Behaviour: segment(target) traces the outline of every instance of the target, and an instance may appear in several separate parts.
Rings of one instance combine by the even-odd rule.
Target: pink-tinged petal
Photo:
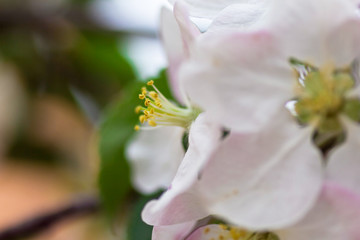
[[[320,196],[316,204],[306,217],[294,226],[278,231],[279,239],[290,240],[318,239],[335,240],[360,240],[360,196],[351,191],[333,183],[326,183]]]
[[[169,64],[169,77],[172,90],[178,101],[184,103],[186,99],[184,99],[184,95],[178,81],[178,71],[179,67],[183,61],[189,54],[189,48],[191,44],[198,35],[200,35],[200,32],[194,24],[190,20],[186,8],[181,4],[176,4],[174,7],[174,14],[167,8],[163,7],[161,14],[161,36]]]
[[[176,191],[171,191],[172,187],[171,189],[164,193],[159,200],[153,200],[147,203],[142,213],[142,217],[143,221],[150,225],[158,226],[171,225],[177,224],[200,219],[205,217],[208,215],[206,209],[203,208],[202,203],[198,195],[193,188],[188,189],[182,192]]]
[[[169,0],[170,3],[181,2],[182,2],[188,5],[189,10],[191,16],[202,18],[213,18],[218,15],[219,12],[223,9],[232,4],[235,4],[247,2],[258,2],[255,0],[223,0],[222,1],[216,0]]]
[[[183,158],[185,153],[182,144],[182,138],[184,133],[184,129],[179,127],[161,127],[149,130],[140,130],[133,140],[128,145],[126,153],[130,163],[132,172],[131,176],[133,184],[137,190],[145,194],[152,193],[160,189],[165,189],[169,186],[175,175],[179,165]]]
[[[215,151],[220,141],[221,134],[221,130],[217,125],[207,122],[206,115],[201,114],[191,126],[189,138],[189,148],[169,189],[157,200],[152,201],[147,204],[143,210],[142,217],[145,222],[151,225],[170,225],[188,221],[196,220],[208,216],[206,210],[202,207],[202,203],[196,190],[196,182],[200,171],[206,163],[213,151]]]
[[[289,113],[284,109],[259,133],[242,134],[232,133],[226,138],[203,170],[199,182],[199,187],[210,214],[218,216],[234,224],[256,231],[287,226],[297,221],[305,215],[315,202],[319,193],[323,179],[323,170],[320,153],[312,143],[311,136],[312,129],[308,128],[303,129],[299,127]]]
[[[329,201],[332,205],[336,215],[335,219],[340,220],[340,223],[345,231],[344,235],[349,236],[349,239],[354,240],[360,240],[360,195],[335,183],[327,183],[325,186],[325,196]]]
[[[217,239],[215,240],[222,239],[233,239],[231,238],[226,238],[230,236],[230,234],[228,230],[226,230],[219,225],[211,224],[213,225],[207,225],[200,228],[199,228],[190,235],[186,240],[212,240]]]
[[[211,119],[234,130],[245,131],[251,131],[260,127],[271,119],[275,118],[277,109],[293,97],[293,89],[295,77],[287,58],[282,57],[278,45],[274,42],[270,33],[261,31],[254,33],[220,34],[204,34],[194,48],[191,59],[180,69],[180,79],[184,84],[187,93],[191,100],[205,110]]]
[[[260,19],[264,12],[266,7],[265,2],[261,1],[253,3],[234,4],[229,6],[222,10],[209,27],[207,32],[212,32],[233,31],[244,31],[250,29],[250,27]]]
[[[189,15],[185,5],[181,4],[181,2],[175,4],[174,9],[174,14],[177,21],[179,25],[182,37],[185,54],[189,55],[189,50],[190,46],[195,39],[201,34],[199,30],[191,21],[189,17]]]
[[[360,143],[360,128],[359,124],[352,121],[344,118],[344,123],[346,130],[346,138],[344,143],[332,151],[329,156],[327,168],[327,172],[328,178],[341,184],[355,191],[360,195],[360,159],[359,155]]]
[[[354,3],[347,0],[321,0],[313,1],[293,0],[287,1],[277,0],[273,0],[264,19],[261,23],[278,37],[278,41],[285,53],[292,57],[319,67],[329,63],[334,63],[338,67],[350,64],[349,59],[353,60],[354,47],[358,49],[354,44],[359,37],[355,25],[345,23],[349,21],[356,21],[359,17]]]
[[[164,226],[156,226],[153,228],[152,239],[153,240],[182,240],[191,233],[192,230],[196,224],[196,221],[189,221],[191,222],[187,222],[180,224]]]

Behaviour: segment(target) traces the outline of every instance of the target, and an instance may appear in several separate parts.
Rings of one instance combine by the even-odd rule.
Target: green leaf
[[[105,115],[105,119],[102,124],[100,130],[100,144],[99,148],[101,160],[101,166],[99,180],[100,193],[106,213],[111,219],[115,216],[119,206],[130,189],[129,171],[129,167],[125,158],[124,153],[126,143],[133,133],[134,126],[138,119],[137,115],[134,113],[134,109],[137,104],[138,98],[138,93],[143,83],[135,82],[124,89],[123,96],[108,109]]]
[[[132,210],[131,214],[127,231],[128,235],[128,240],[151,240],[152,232],[152,226],[150,226],[143,222],[141,218],[141,214],[142,210],[147,202],[155,198],[159,197],[160,193],[149,196],[142,196],[135,204]]]
[[[99,180],[100,193],[106,213],[111,218],[115,217],[116,213],[124,198],[131,188],[130,181],[129,167],[124,154],[126,143],[130,139],[134,132],[134,127],[138,122],[138,116],[134,111],[135,107],[144,103],[138,97],[142,86],[147,84],[143,82],[131,82],[122,92],[123,96],[119,99],[107,109],[104,120],[100,128],[100,144],[99,148],[101,159],[101,166]],[[157,86],[167,97],[172,98],[167,82],[165,71],[163,69],[158,77],[152,78]]]
[[[72,53],[73,63],[77,68],[77,70],[87,74],[89,79],[94,79],[116,83],[121,85],[133,81],[135,78],[135,74],[131,66],[127,60],[122,54],[119,49],[119,38],[111,34],[100,33],[100,32],[83,31],[81,36],[77,42],[77,44]]]

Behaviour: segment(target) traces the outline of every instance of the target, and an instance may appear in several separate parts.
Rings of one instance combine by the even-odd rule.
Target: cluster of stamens
[[[182,108],[169,101],[158,89],[155,85],[153,80],[147,81],[147,86],[153,88],[150,92],[146,87],[142,87],[139,95],[139,99],[144,101],[144,106],[138,106],[135,108],[135,112],[140,115],[139,120],[142,125],[146,124],[151,127],[155,127],[159,125],[166,126],[178,126],[188,128],[193,120],[194,120],[199,113],[197,110],[190,107],[186,108]],[[136,125],[134,130],[139,130],[141,126]]]
[[[350,67],[346,68],[336,68],[331,63],[318,68],[296,60],[291,62],[296,74],[297,79],[296,92],[295,90],[296,98],[288,102],[287,106],[290,111],[302,125],[312,125],[314,129],[313,141],[321,150],[325,154],[335,146],[343,142],[346,131],[343,125],[342,116],[346,116],[355,121],[360,123],[360,99],[349,94],[351,90],[353,90],[355,85],[354,74]]]
[[[221,230],[219,231],[213,232],[212,233],[210,228],[205,226],[204,231],[205,236],[207,235],[211,235],[210,239],[217,240],[276,240],[280,239],[274,234],[269,232],[253,232],[233,226],[223,225],[225,224],[220,224],[219,226]]]
[[[314,67],[305,65],[307,71],[297,71],[298,78],[297,95],[297,99],[295,100],[294,109],[299,120],[303,123],[314,123],[318,126],[326,122],[330,119],[336,121],[341,112],[343,112],[344,107],[347,102],[346,94],[354,85],[354,81],[348,69],[335,70],[331,65],[323,67],[321,70]]]

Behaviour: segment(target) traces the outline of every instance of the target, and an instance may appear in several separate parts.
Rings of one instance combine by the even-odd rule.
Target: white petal
[[[176,4],[174,8],[174,15],[169,9],[164,7],[161,12],[161,26],[160,24],[161,32],[161,36],[167,56],[169,64],[169,76],[171,87],[171,89],[179,102],[185,102],[185,98],[182,92],[183,91],[178,81],[178,71],[179,67],[184,59],[189,56],[189,46],[200,33],[196,27],[190,20],[187,11],[184,6],[180,4]]]
[[[334,184],[327,183],[324,188],[320,197],[315,206],[303,220],[294,226],[277,232],[281,240],[302,240],[307,239],[346,240],[356,240],[360,239],[360,196],[355,194],[354,193]]]
[[[202,107],[212,119],[232,129],[243,131],[249,131],[257,129],[270,119],[273,119],[279,106],[285,106],[285,103],[293,97],[293,85],[295,81],[295,76],[287,60],[280,57],[280,51],[269,33],[265,32],[250,33],[220,34],[205,34],[194,49],[192,58],[180,70],[180,81],[184,82],[185,89],[192,101]]]
[[[189,221],[191,222],[187,222],[180,224],[165,226],[156,226],[153,228],[152,239],[153,240],[183,240],[191,231],[197,222],[193,221]]]
[[[211,214],[216,215],[234,224],[253,230],[263,230],[282,227],[293,223],[303,217],[314,203],[320,190],[323,177],[323,172],[320,153],[313,144],[311,138],[311,128],[300,129],[286,110],[282,110],[264,130],[255,134],[231,134],[223,142],[203,171],[199,183],[199,187]]]
[[[182,36],[183,43],[185,52],[187,52],[184,54],[188,54],[189,49],[189,45],[194,41],[194,39],[200,35],[200,32],[198,28],[193,24],[189,18],[189,15],[187,11],[186,6],[180,3],[176,3],[174,7],[174,14],[177,21],[179,25]]]
[[[131,175],[133,184],[137,190],[145,194],[153,192],[160,189],[165,189],[169,186],[175,175],[178,167],[185,154],[182,144],[182,138],[184,133],[184,129],[179,127],[160,127],[150,130],[140,130],[127,148],[127,152],[126,153],[131,165],[132,174]]]
[[[251,1],[247,0],[220,0],[222,1],[216,0],[169,0],[170,3],[181,2],[186,3],[189,7],[191,16],[203,18],[213,18],[223,9],[232,4],[242,3],[247,2],[258,2],[255,0]]]
[[[260,22],[266,24],[266,28],[270,28],[272,32],[278,36],[278,40],[282,47],[289,57],[293,57],[297,59],[314,65],[320,67],[325,64],[332,63],[341,68],[345,65],[349,65],[354,58],[354,50],[358,50],[358,44],[354,44],[359,41],[359,16],[354,3],[350,1],[338,0],[319,0],[315,1],[293,0],[288,1],[274,0],[270,6],[266,19]]]
[[[329,55],[331,55],[333,63],[338,67],[349,67],[354,60],[360,55],[360,44],[359,46],[360,38],[360,17],[355,17],[349,19],[338,27],[333,30],[326,40],[328,44]]]
[[[161,11],[161,19],[160,23],[161,33],[160,31],[163,44],[168,61],[169,65],[168,69],[169,81],[171,89],[178,101],[183,102],[182,96],[180,92],[177,75],[178,69],[184,58],[184,53],[183,42],[181,37],[181,33],[178,25],[173,15],[172,11],[164,7]]]
[[[207,122],[205,114],[201,114],[193,124],[190,130],[189,143],[189,148],[170,187],[158,200],[152,201],[145,206],[142,215],[143,220],[150,225],[170,225],[188,221],[196,220],[208,216],[207,212],[202,207],[202,203],[196,191],[196,182],[199,173],[213,151],[215,151],[220,141],[221,131],[218,126]]]
[[[219,14],[214,20],[207,31],[208,32],[235,31],[244,30],[249,29],[254,23],[260,20],[265,10],[265,4],[262,0],[257,2],[253,3],[233,4],[229,6],[222,10]]]
[[[337,148],[330,152],[327,169],[328,178],[337,182],[338,182],[360,194],[360,160],[359,156],[360,148],[360,128],[359,124],[346,119],[344,123],[346,130],[346,138],[344,143]]]

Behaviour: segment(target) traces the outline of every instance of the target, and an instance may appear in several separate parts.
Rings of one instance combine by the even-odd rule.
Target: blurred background
[[[0,0],[0,239],[88,239],[151,239],[151,229],[140,221],[140,212],[143,205],[152,196],[142,196],[133,190],[129,182],[129,168],[124,157],[124,146],[132,134],[137,117],[133,112],[141,82],[154,77],[166,86],[166,78],[163,70],[166,66],[165,56],[158,38],[158,25],[160,8],[167,0]]]

